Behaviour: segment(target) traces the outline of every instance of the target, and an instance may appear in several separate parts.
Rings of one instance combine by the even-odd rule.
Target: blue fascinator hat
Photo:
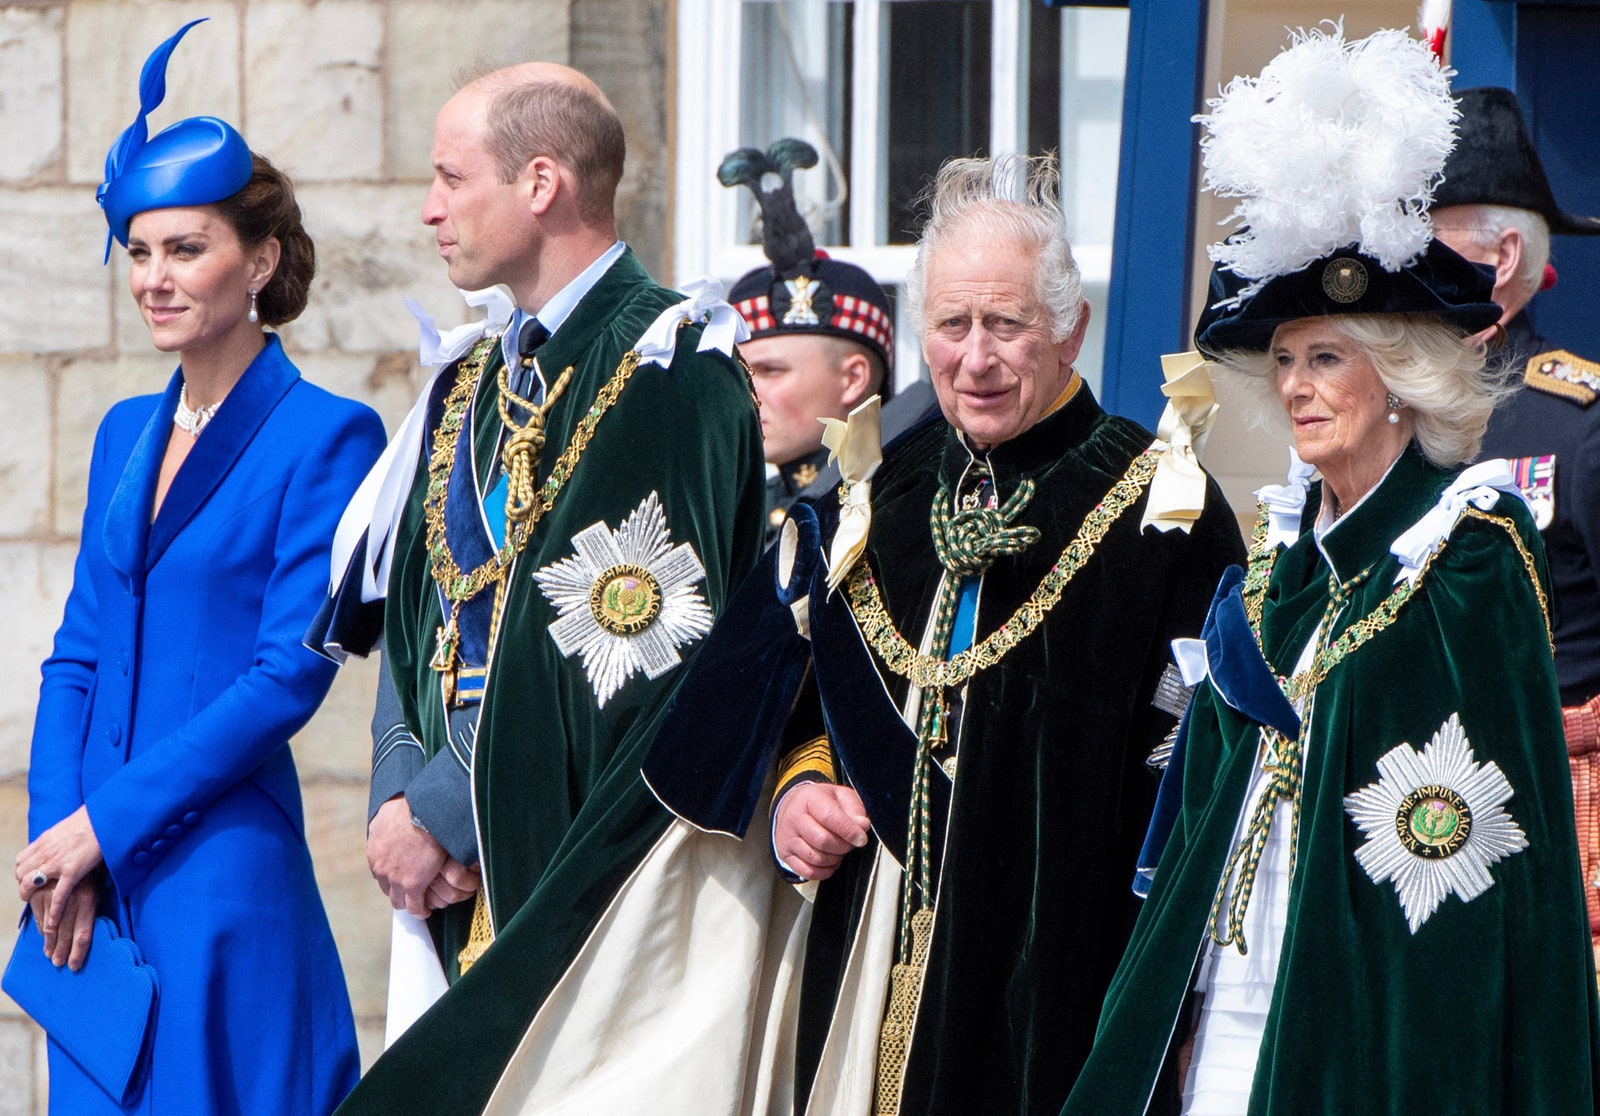
[[[109,227],[105,258],[109,259],[111,238],[126,246],[131,217],[151,209],[212,204],[234,195],[248,183],[253,168],[252,155],[245,141],[233,127],[216,117],[200,116],[177,121],[150,139],[145,118],[166,98],[166,65],[179,40],[203,18],[186,24],[154,50],[143,65],[140,81],[140,107],[134,122],[122,132],[107,154],[104,182],[96,193]]]

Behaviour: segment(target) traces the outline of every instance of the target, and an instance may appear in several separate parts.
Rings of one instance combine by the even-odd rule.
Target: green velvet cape
[[[1311,704],[1297,863],[1276,986],[1251,1093],[1249,1116],[1300,1116],[1305,1113],[1593,1113],[1599,1049],[1595,986],[1580,882],[1570,789],[1547,630],[1536,588],[1545,576],[1538,534],[1521,503],[1503,495],[1491,511],[1514,529],[1468,516],[1459,522],[1395,621],[1328,673]],[[1177,1110],[1176,1050],[1191,1029],[1189,986],[1257,753],[1259,729],[1203,686],[1191,706],[1181,812],[1132,941],[1106,1002],[1094,1050],[1064,1111],[1065,1116],[1116,1116]],[[1375,883],[1353,857],[1367,839],[1346,811],[1345,796],[1380,780],[1376,760],[1404,741],[1420,751],[1453,713],[1458,715],[1478,763],[1497,763],[1514,792],[1505,805],[1530,845],[1488,868],[1495,883],[1468,903],[1450,894],[1413,934],[1391,882]],[[1371,612],[1394,587],[1398,564],[1388,545],[1432,507],[1452,477],[1407,450],[1379,486],[1316,545],[1308,523],[1298,543],[1280,554],[1265,596],[1260,641],[1266,659],[1280,677],[1292,670],[1325,611],[1331,569],[1341,579],[1371,571],[1335,624],[1335,635]]]
[[[645,364],[634,373],[512,569],[473,759],[473,786],[483,873],[497,934],[494,945],[378,1061],[339,1111],[344,1116],[400,1112],[457,1116],[482,1110],[528,1022],[568,966],[613,895],[671,820],[638,775],[643,753],[684,669],[674,668],[655,680],[635,673],[601,709],[578,656],[563,658],[547,629],[556,614],[532,574],[573,554],[572,536],[599,521],[614,531],[653,492],[659,496],[673,544],[689,543],[706,570],[700,591],[715,613],[759,553],[764,498],[760,430],[747,380],[736,361],[718,352],[696,353],[700,329],[681,329],[671,369]],[[550,414],[537,479],[542,483],[597,393],[650,322],[683,296],[654,284],[630,252],[613,265],[538,353],[549,381],[571,364],[573,377]],[[447,745],[439,677],[429,666],[442,616],[427,557],[421,511],[431,430],[396,548],[386,611],[385,654],[407,719],[430,757]],[[474,406],[480,473],[500,434],[495,375],[501,363],[498,345],[481,378]],[[469,901],[435,914],[429,922],[449,976],[456,977],[456,953],[465,942],[473,903]],[[679,648],[687,662],[698,643]]]
[[[930,956],[899,1108],[907,1116],[1056,1113],[1089,1049],[1098,1008],[1138,912],[1129,886],[1158,781],[1143,761],[1175,722],[1149,703],[1175,637],[1197,635],[1221,572],[1244,554],[1235,518],[1214,482],[1193,533],[1140,530],[1144,496],[1122,514],[1042,625],[1000,662],[968,682]],[[1105,414],[1086,387],[1058,411],[988,455],[1002,500],[1024,476],[1037,482],[1036,494],[1016,522],[1038,526],[1043,537],[1019,556],[997,560],[982,578],[976,623],[979,640],[1001,625],[1035,589],[1090,512],[1152,441],[1135,423]],[[954,486],[972,457],[952,428],[941,423],[913,433],[890,451],[872,486],[873,517],[867,555],[890,615],[907,639],[918,645],[943,573],[933,550],[928,518],[941,475]],[[820,887],[808,943],[800,1023],[797,1109],[809,1095],[877,844],[847,855],[839,873]],[[904,816],[873,819],[893,848],[906,831]],[[906,694],[905,681],[879,668],[897,704]]]

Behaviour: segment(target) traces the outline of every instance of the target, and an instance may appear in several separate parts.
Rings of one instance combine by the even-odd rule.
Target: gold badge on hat
[[[1322,285],[1325,294],[1336,303],[1345,304],[1353,303],[1362,297],[1368,286],[1368,276],[1366,266],[1360,261],[1350,257],[1339,257],[1330,261],[1323,270]]]
[[[791,296],[791,303],[782,320],[784,325],[820,325],[819,320],[812,304],[820,285],[816,280],[802,274],[794,279],[785,281],[785,285]]]

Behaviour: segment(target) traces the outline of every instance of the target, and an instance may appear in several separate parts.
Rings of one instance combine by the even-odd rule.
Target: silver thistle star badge
[[[1495,763],[1477,763],[1457,713],[1452,714],[1420,752],[1402,742],[1378,760],[1379,781],[1345,797],[1346,810],[1368,839],[1353,855],[1375,884],[1391,879],[1413,935],[1452,891],[1463,901],[1475,899],[1495,883],[1488,867],[1528,846],[1528,841],[1503,804],[1513,796],[1513,788]]]
[[[714,616],[695,585],[704,579],[704,568],[689,543],[673,546],[659,496],[653,491],[614,532],[601,520],[573,537],[574,556],[552,563],[533,574],[545,596],[559,612],[549,631],[564,658],[578,653],[601,708],[636,673],[642,670],[649,679],[659,678],[682,661],[677,649],[709,633]]]

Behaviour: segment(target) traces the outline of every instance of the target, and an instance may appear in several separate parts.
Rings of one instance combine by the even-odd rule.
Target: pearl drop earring
[[[1387,420],[1389,424],[1398,424],[1399,420],[1398,410],[1402,405],[1402,400],[1391,391],[1387,395],[1387,402],[1389,409]]]
[[[250,291],[250,307],[248,313],[248,319],[251,323],[255,323],[259,321],[259,316],[257,306],[257,290],[252,288]],[[1390,421],[1396,421],[1392,417]]]

